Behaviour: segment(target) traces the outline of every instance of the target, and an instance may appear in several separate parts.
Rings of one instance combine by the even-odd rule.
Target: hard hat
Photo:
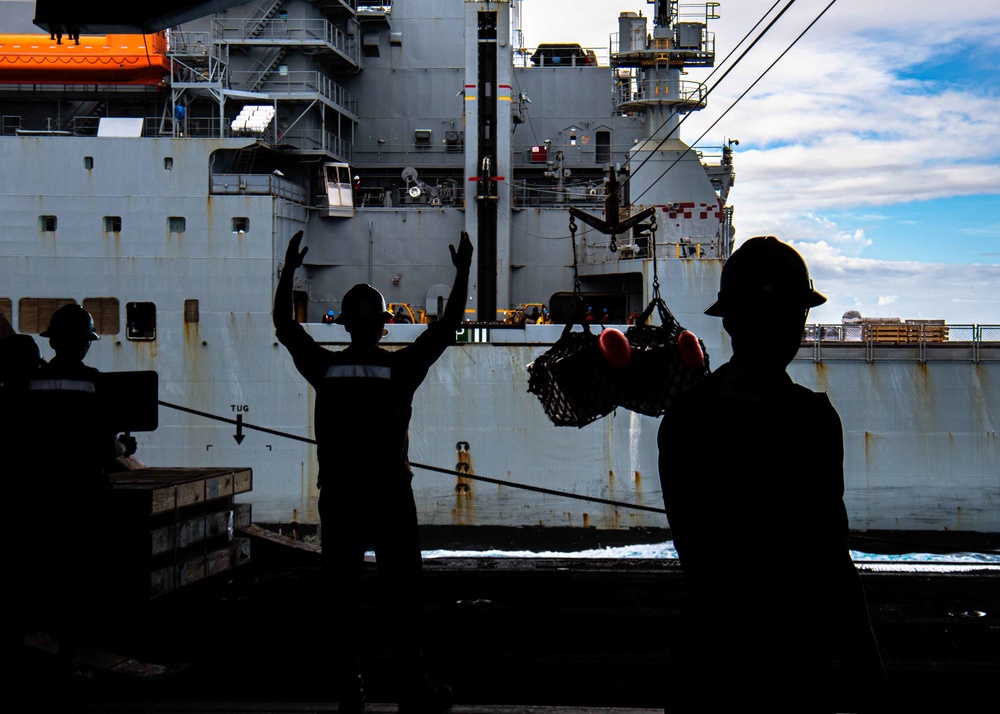
[[[353,180],[360,180],[360,176],[358,175],[354,175],[353,178]]]
[[[40,336],[49,338],[56,337],[66,337],[86,339],[92,341],[101,339],[95,330],[94,322],[90,313],[81,306],[74,304],[67,304],[55,311],[51,317],[48,328]]]
[[[741,305],[755,306],[765,302],[778,302],[804,309],[824,304],[827,298],[814,289],[804,259],[793,247],[772,236],[758,236],[749,239],[729,257],[723,268],[717,301],[705,310],[705,314],[722,318],[731,312],[733,307]]]
[[[339,324],[344,324],[349,321],[364,320],[379,320],[383,322],[394,317],[388,310],[384,298],[378,290],[367,284],[357,284],[344,295],[341,312],[334,321]]]

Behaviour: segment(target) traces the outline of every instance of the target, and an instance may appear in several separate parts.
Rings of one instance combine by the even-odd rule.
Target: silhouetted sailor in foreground
[[[107,585],[112,574],[108,475],[121,451],[100,394],[100,372],[83,362],[93,342],[99,340],[90,312],[72,303],[56,310],[42,336],[48,338],[55,355],[27,380],[23,409],[25,450],[29,454],[24,475],[38,525],[27,541],[33,549],[33,566],[24,581],[31,584],[35,625],[56,637],[65,675],[72,671],[76,651],[83,639],[100,630],[102,619],[108,615]]]
[[[37,344],[30,335],[14,334],[0,339],[0,387],[8,393],[23,390],[30,379],[36,375],[37,371],[43,363]]]
[[[34,552],[25,542],[33,538],[36,524],[36,505],[31,499],[36,495],[31,486],[26,467],[33,457],[26,447],[25,441],[32,427],[27,423],[24,412],[28,381],[37,374],[42,362],[38,346],[30,335],[9,334],[0,329],[0,348],[0,432],[3,436],[0,457],[8,502],[12,506],[9,524],[10,533],[17,534],[14,546],[8,549],[6,562],[14,581],[13,586],[8,588],[6,613],[3,619],[3,647],[4,665],[9,672],[15,672],[23,655],[23,639],[37,624],[32,612],[34,595],[30,588]],[[4,318],[0,313],[0,327]]]
[[[664,415],[658,434],[660,480],[674,542],[692,592],[689,627],[676,651],[674,688],[689,708],[726,711],[741,707],[787,712],[857,711],[852,706],[871,704],[886,677],[871,627],[863,587],[848,550],[848,522],[844,501],[842,424],[827,396],[794,384],[785,370],[799,349],[808,310],[827,301],[813,289],[804,260],[793,248],[773,237],[754,237],[734,252],[724,266],[718,300],[704,312],[721,318],[732,340],[733,359],[684,392]]]
[[[293,318],[293,276],[309,248],[301,249],[301,231],[290,240],[276,293],[273,316],[278,338],[291,354],[297,369],[316,390],[315,423],[319,477],[323,560],[330,592],[326,593],[320,609],[331,629],[321,634],[329,639],[337,671],[332,673],[339,691],[340,711],[362,711],[365,704],[358,659],[363,635],[372,625],[360,622],[360,590],[365,549],[374,547],[389,628],[398,645],[401,671],[400,712],[441,712],[450,708],[451,690],[434,684],[424,673],[421,652],[421,556],[408,455],[408,435],[412,397],[433,364],[453,341],[464,314],[473,246],[463,231],[458,249],[450,248],[457,275],[442,319],[429,325],[410,346],[391,352],[378,347],[385,323],[392,317],[381,294],[370,285],[357,284],[344,295],[341,314],[335,319],[350,333],[351,345],[336,353],[322,348]]]

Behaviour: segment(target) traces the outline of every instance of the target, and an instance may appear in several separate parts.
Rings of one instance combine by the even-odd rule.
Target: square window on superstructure
[[[232,217],[232,232],[235,234],[242,234],[248,232],[250,227],[250,222],[248,217]]]
[[[53,215],[40,215],[38,221],[39,231],[46,232],[55,232],[57,228],[57,217]]]
[[[7,323],[12,326],[13,324],[12,300],[8,298],[0,298],[0,314]]]
[[[186,217],[172,216],[167,218],[167,231],[173,233],[184,233],[186,230]]]
[[[83,160],[84,162],[84,167],[86,170],[90,170],[94,168],[94,160],[92,156],[84,156]]]
[[[103,230],[106,232],[121,232],[122,220],[120,216],[103,216]]]
[[[156,305],[151,302],[128,302],[126,306],[126,335],[129,340],[146,341],[156,340]]]
[[[200,308],[198,299],[186,299],[184,302],[184,322],[189,324],[198,323],[200,320]]]
[[[95,298],[85,298],[82,303],[83,307],[90,313],[94,321],[96,333],[106,335],[118,334],[120,327],[120,308],[118,299],[111,297],[97,297]]]
[[[28,334],[38,334],[46,330],[49,324],[52,314],[62,306],[77,303],[73,298],[21,298],[18,305],[19,313],[19,331]]]

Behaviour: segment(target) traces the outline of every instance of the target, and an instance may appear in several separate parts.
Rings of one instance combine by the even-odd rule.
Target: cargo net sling
[[[548,418],[557,426],[583,427],[620,407],[649,416],[661,416],[682,391],[710,373],[709,358],[702,341],[680,325],[660,298],[655,298],[637,320],[624,334],[614,328],[603,328],[598,336],[586,321],[579,321],[583,331],[573,330],[577,322],[568,322],[558,342],[528,365],[528,392],[537,396]],[[662,324],[652,325],[646,323],[655,308]]]
[[[630,360],[617,374],[621,396],[619,405],[632,411],[651,416],[661,416],[681,392],[710,373],[709,357],[703,342],[690,331],[683,328],[669,310],[658,294],[625,334],[630,350]],[[650,326],[647,322],[654,308],[659,312],[660,324]]]
[[[681,326],[660,296],[654,249],[653,299],[624,334],[614,328],[603,328],[598,336],[584,317],[585,307],[577,276],[575,285],[578,307],[575,317],[565,327],[561,336],[552,347],[528,365],[528,392],[536,395],[549,419],[557,426],[583,427],[620,407],[649,416],[661,416],[681,392],[710,373],[709,358],[703,342],[692,333]],[[574,267],[576,274],[575,224],[571,221]],[[660,321],[658,325],[647,324],[655,308]],[[650,243],[655,247],[655,218]],[[573,331],[574,324],[580,324],[582,331]]]

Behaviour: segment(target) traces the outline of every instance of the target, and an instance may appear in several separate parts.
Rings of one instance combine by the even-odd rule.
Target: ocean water
[[[852,550],[851,557],[860,569],[868,571],[900,571],[969,572],[983,570],[1000,570],[1000,552],[970,552],[943,554],[926,553],[882,554],[873,554]],[[480,551],[440,550],[423,551],[424,559],[447,558],[517,558],[590,559],[677,559],[677,553],[671,540],[663,543],[626,546],[584,550],[572,552],[542,551],[513,551],[491,550]],[[781,554],[776,552],[775,557],[780,559]]]

